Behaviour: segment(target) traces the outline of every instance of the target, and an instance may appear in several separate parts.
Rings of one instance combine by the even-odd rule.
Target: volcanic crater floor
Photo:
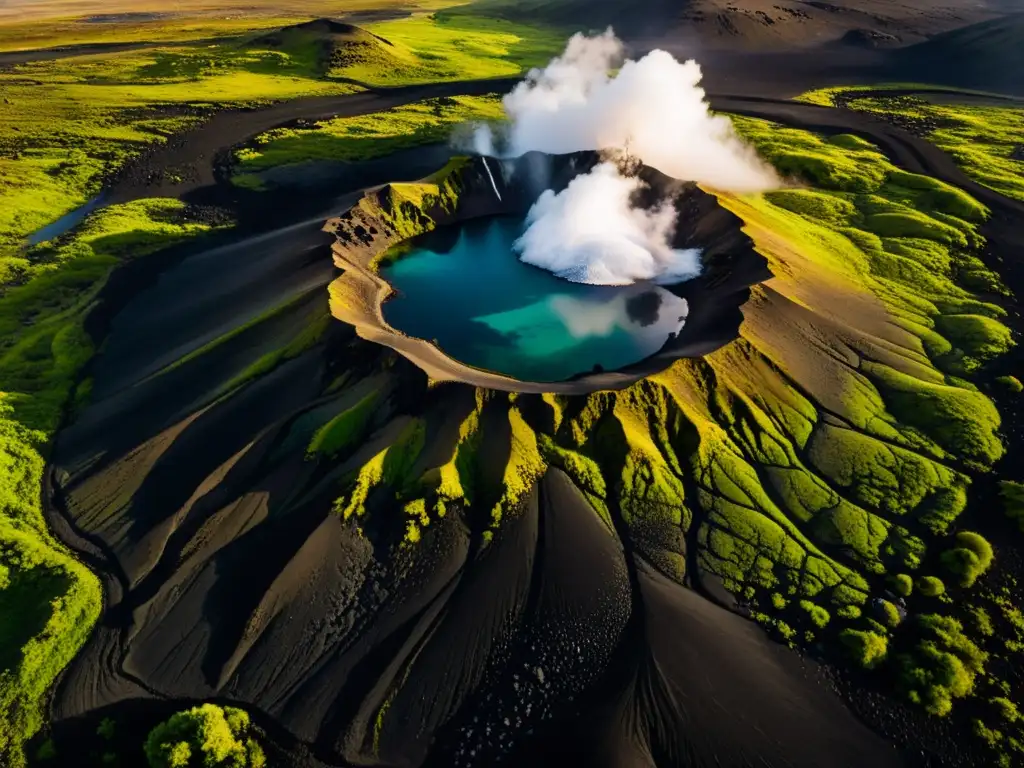
[[[345,271],[330,287],[334,317],[356,326],[358,335],[394,348],[439,381],[453,380],[515,392],[569,394],[624,387],[670,365],[675,359],[703,355],[736,338],[750,286],[769,277],[765,259],[755,252],[739,218],[720,206],[716,198],[695,185],[679,183],[650,168],[639,169],[647,200],[637,202],[651,207],[667,196],[673,198],[677,220],[672,248],[701,250],[703,269],[699,277],[662,287],[643,282],[627,288],[573,284],[517,260],[511,245],[522,229],[521,218],[543,188],[558,191],[601,161],[597,152],[551,157],[532,152],[514,161],[457,157],[437,173],[416,185],[392,184],[371,191],[325,228],[336,235],[335,263]]]

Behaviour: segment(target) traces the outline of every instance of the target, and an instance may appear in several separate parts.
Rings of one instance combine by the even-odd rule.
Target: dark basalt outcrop
[[[675,359],[706,355],[736,337],[742,317],[740,308],[749,296],[749,287],[770,277],[764,258],[757,254],[749,237],[742,232],[742,220],[719,205],[715,196],[692,183],[681,182],[643,165],[635,169],[646,184],[637,203],[650,208],[668,197],[674,201],[677,217],[673,248],[702,248],[703,272],[699,278],[666,287],[689,303],[690,311],[683,329],[652,356],[616,371],[595,371],[564,382],[529,382],[475,368],[453,359],[433,343],[404,334],[386,323],[380,306],[394,293],[377,272],[382,260],[401,257],[401,243],[424,232],[477,217],[525,213],[543,189],[563,190],[573,178],[592,169],[601,159],[597,152],[555,156],[529,153],[511,162],[479,157],[455,159],[435,175],[411,185],[388,185],[369,191],[346,212],[327,223],[325,230],[335,235],[334,260],[343,273],[330,287],[333,316],[354,326],[360,336],[396,349],[438,381],[452,380],[513,392],[545,392],[573,394],[626,387],[669,366]]]

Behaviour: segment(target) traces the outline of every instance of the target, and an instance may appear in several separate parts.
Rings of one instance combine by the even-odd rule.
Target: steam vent
[[[329,221],[324,229],[335,234],[334,261],[344,272],[330,287],[332,315],[354,326],[361,337],[395,349],[437,381],[457,381],[509,392],[571,394],[623,388],[667,368],[675,359],[708,354],[736,337],[750,286],[770,277],[766,264],[742,229],[742,221],[695,184],[678,182],[647,166],[635,169],[645,184],[641,206],[652,207],[666,199],[674,200],[676,222],[673,249],[700,249],[704,269],[699,277],[672,285],[581,286],[519,261],[510,249],[526,212],[544,189],[559,191],[601,161],[597,152],[555,156],[529,153],[511,162],[482,157],[456,158],[438,172],[416,183],[391,184],[369,191],[344,214]]]

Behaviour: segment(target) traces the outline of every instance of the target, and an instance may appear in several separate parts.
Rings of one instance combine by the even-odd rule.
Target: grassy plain
[[[460,96],[432,99],[368,115],[325,120],[308,127],[275,129],[257,137],[250,146],[237,151],[234,183],[245,187],[260,188],[261,182],[257,172],[281,166],[319,160],[352,161],[384,156],[399,150],[431,143],[447,142],[458,127],[468,123],[499,120],[504,114],[498,97],[478,97]]]
[[[204,114],[216,108],[306,96],[351,92],[351,85],[321,79],[306,48],[284,51],[224,45],[193,49],[163,49],[33,63],[0,73],[4,98],[0,106],[0,190],[5,204],[0,208],[0,284],[18,280],[26,265],[22,244],[27,235],[84,203],[100,191],[105,180],[150,145],[166,141],[168,137],[201,121]]]
[[[99,613],[101,600],[98,579],[50,535],[40,507],[43,468],[50,440],[67,402],[88,396],[88,381],[79,383],[80,371],[94,351],[81,323],[110,271],[126,258],[134,258],[210,229],[207,225],[188,221],[184,204],[173,200],[141,200],[107,208],[89,218],[75,235],[35,249],[19,284],[6,286],[0,304],[0,522],[0,664],[0,760],[11,766],[22,765],[21,743],[42,727],[42,698],[54,679],[82,645]]]
[[[365,25],[367,29],[388,41],[392,45],[379,47],[378,57],[333,70],[334,74],[374,85],[398,85],[419,82],[473,79],[516,75],[531,67],[546,63],[564,44],[564,36],[547,30],[495,19],[483,19],[472,16],[449,12]]]
[[[361,23],[363,17],[383,12],[397,15],[442,9],[464,3],[460,0],[334,0],[313,0],[309,2],[290,0],[176,0],[172,4],[150,0],[133,1],[130,8],[111,8],[110,3],[96,0],[9,0],[0,9],[0,51],[101,43],[161,42],[182,41],[239,35],[262,29],[276,28],[320,17],[343,18],[354,14],[354,23]]]
[[[557,40],[529,28],[498,21],[478,21],[465,16],[443,17],[428,16],[371,25],[377,34],[389,34],[388,44],[364,32],[359,39],[337,39],[319,30],[294,30],[275,45],[262,36],[187,47],[158,48],[27,64],[0,73],[4,98],[0,105],[0,190],[6,203],[0,210],[0,283],[18,279],[20,245],[27,235],[86,202],[100,190],[104,181],[143,149],[197,123],[212,109],[308,96],[348,93],[355,87],[343,80],[353,78],[380,85],[510,75],[538,62],[557,47]],[[323,142],[306,133],[304,145],[340,148],[338,139],[376,121],[368,117],[361,123],[326,125],[319,136],[330,138]],[[457,102],[467,115],[493,116],[494,111],[481,102]],[[388,130],[404,131],[410,124],[406,122],[374,129],[383,136]],[[458,108],[439,116],[449,122],[458,118]],[[285,141],[272,150],[286,152],[295,142]],[[347,155],[357,150],[349,144]]]
[[[915,96],[887,96],[880,85],[878,96],[870,95],[870,89],[858,87],[843,87],[824,89],[804,94],[797,99],[825,106],[834,106],[836,98],[852,93],[865,95],[850,100],[847,105],[850,109],[899,118],[922,126],[928,140],[949,153],[967,174],[977,181],[1009,197],[1024,200],[1024,102],[1019,103],[994,101],[985,105],[958,104],[955,97],[944,95],[926,96],[927,87],[910,86],[923,93]],[[964,91],[976,97],[985,97],[984,93]]]

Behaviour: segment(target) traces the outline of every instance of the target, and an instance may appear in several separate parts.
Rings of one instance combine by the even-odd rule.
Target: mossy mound
[[[247,43],[246,47],[256,50],[272,50],[284,52],[293,59],[310,63],[324,76],[358,65],[370,65],[381,68],[400,66],[401,62],[393,55],[391,42],[357,26],[325,18],[321,18],[260,35]]]

